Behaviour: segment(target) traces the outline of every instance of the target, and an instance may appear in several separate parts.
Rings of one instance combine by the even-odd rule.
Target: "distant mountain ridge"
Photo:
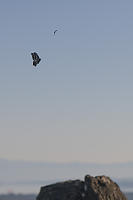
[[[102,164],[92,163],[71,162],[67,163],[44,162],[39,162],[23,161],[19,160],[19,161],[12,160],[0,159],[0,193],[6,193],[10,191],[17,193],[21,192],[24,193],[38,193],[41,185],[42,186],[47,185],[61,181],[63,181],[69,179],[73,179],[77,178],[82,180],[84,175],[85,174],[89,174],[93,176],[101,175],[105,175],[110,177],[115,181],[116,181],[122,190],[128,192],[133,192],[133,175],[132,171],[133,167],[133,162],[125,163]]]
[[[133,162],[122,163],[102,164],[95,163],[91,163],[71,162],[67,163],[47,162],[39,162],[27,161],[23,161],[0,159],[0,183],[17,182],[29,182],[42,181],[47,180],[45,181],[54,180],[62,180],[68,178],[68,177],[73,178],[77,177],[82,179],[82,176],[85,174],[97,175],[101,174],[105,174],[111,177],[119,178],[128,179],[128,178],[133,179],[133,172],[132,174],[133,166]]]

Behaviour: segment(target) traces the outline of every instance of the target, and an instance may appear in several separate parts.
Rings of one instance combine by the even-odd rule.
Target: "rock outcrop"
[[[122,192],[120,190],[119,186],[108,177],[104,176],[98,176],[94,177],[87,175],[86,175],[84,181],[78,180],[73,180],[62,182],[57,183],[50,185],[42,187],[41,188],[39,195],[37,196],[37,200],[126,200],[126,198]]]

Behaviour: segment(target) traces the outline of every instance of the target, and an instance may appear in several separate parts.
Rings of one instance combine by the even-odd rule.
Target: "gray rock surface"
[[[42,187],[41,188],[40,192],[37,197],[37,200],[126,200],[126,198],[122,192],[120,190],[119,186],[108,177],[106,176],[98,176],[94,177],[87,175],[86,175],[84,181],[78,180],[73,180],[62,182],[57,183],[50,185]]]

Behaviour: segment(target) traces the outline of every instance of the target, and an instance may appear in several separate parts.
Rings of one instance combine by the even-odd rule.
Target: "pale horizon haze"
[[[20,160],[48,162],[89,162],[102,163],[125,162],[133,161],[133,56],[133,1],[127,0],[113,0],[109,1],[103,0],[37,0],[22,1],[12,0],[0,0],[0,110],[0,158],[12,160]],[[36,51],[42,59],[35,69],[32,65],[31,52]],[[58,29],[54,37],[53,31]]]

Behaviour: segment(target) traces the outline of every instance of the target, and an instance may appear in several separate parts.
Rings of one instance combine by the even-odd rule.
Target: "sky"
[[[4,158],[12,160],[44,161],[57,162],[74,162],[72,161],[104,163],[121,162],[133,161],[133,150],[132,146],[133,136],[133,127],[132,123],[133,115],[133,14],[133,2],[130,0],[113,0],[109,1],[105,0],[42,0],[22,0],[0,0],[0,55],[1,59],[0,68],[0,158]],[[32,66],[31,52],[36,51],[42,59],[36,68]],[[54,37],[53,33],[55,29],[59,29]]]

